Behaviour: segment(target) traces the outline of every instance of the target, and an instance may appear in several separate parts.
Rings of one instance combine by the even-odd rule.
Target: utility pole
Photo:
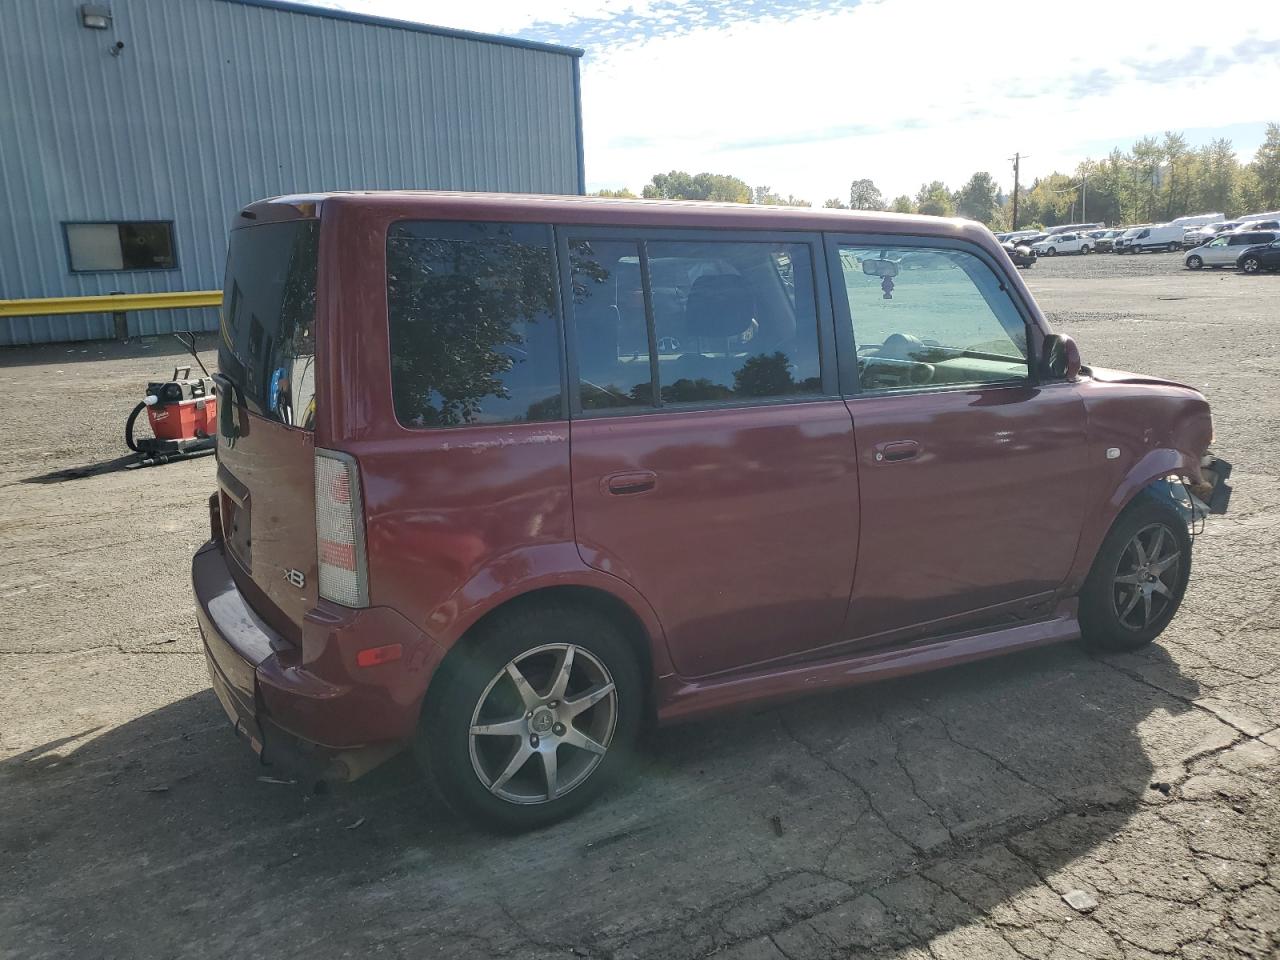
[[[1016,152],[1014,157],[1009,159],[1013,161],[1014,167],[1014,184],[1012,208],[1012,221],[1011,230],[1015,232],[1018,228],[1018,209],[1020,166],[1021,154]]]

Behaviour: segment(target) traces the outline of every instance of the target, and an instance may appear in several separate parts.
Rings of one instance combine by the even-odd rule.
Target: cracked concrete
[[[0,681],[0,955],[13,960],[61,957],[416,957],[786,960],[857,957],[881,960],[1226,960],[1280,955],[1280,589],[1280,441],[1270,334],[1280,332],[1273,302],[1280,278],[1176,273],[1172,257],[1045,261],[1027,276],[1044,306],[1092,362],[1166,375],[1205,389],[1214,404],[1219,449],[1236,464],[1234,511],[1198,539],[1187,604],[1159,643],[1135,654],[1093,657],[1074,644],[657,732],[644,749],[636,779],[575,820],[528,836],[498,839],[474,833],[435,805],[408,763],[399,760],[362,782],[320,797],[301,784],[273,783],[229,731],[207,684],[186,590],[187,557],[204,535],[210,460],[52,482],[21,481],[118,457],[118,429],[143,383],[173,362],[166,344],[82,345],[0,355]],[[31,415],[34,410],[98,410],[103,430],[86,437],[78,416]],[[1063,897],[1079,889],[1098,905],[1078,912]],[[1185,300],[1156,302],[1171,289]]]

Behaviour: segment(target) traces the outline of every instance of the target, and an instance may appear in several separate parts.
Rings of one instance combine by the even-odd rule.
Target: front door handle
[[[918,442],[910,440],[889,441],[875,446],[875,461],[880,462],[896,462],[914,459],[920,453],[920,446]]]
[[[635,471],[615,474],[605,478],[604,485],[609,494],[618,495],[628,495],[646,492],[656,488],[657,475],[651,471]]]

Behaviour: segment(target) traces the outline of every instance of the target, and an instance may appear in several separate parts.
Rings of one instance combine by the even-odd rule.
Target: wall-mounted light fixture
[[[80,11],[82,24],[85,28],[104,30],[110,28],[112,18],[110,9],[107,5],[86,3],[81,5]]]

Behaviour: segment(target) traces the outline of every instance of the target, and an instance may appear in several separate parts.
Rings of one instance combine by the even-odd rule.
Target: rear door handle
[[[895,462],[913,459],[920,453],[920,446],[918,442],[910,440],[884,442],[875,447],[875,461],[880,462]]]
[[[656,487],[657,475],[651,471],[635,471],[611,475],[605,478],[604,485],[609,494],[618,495],[627,495],[648,492]]]

